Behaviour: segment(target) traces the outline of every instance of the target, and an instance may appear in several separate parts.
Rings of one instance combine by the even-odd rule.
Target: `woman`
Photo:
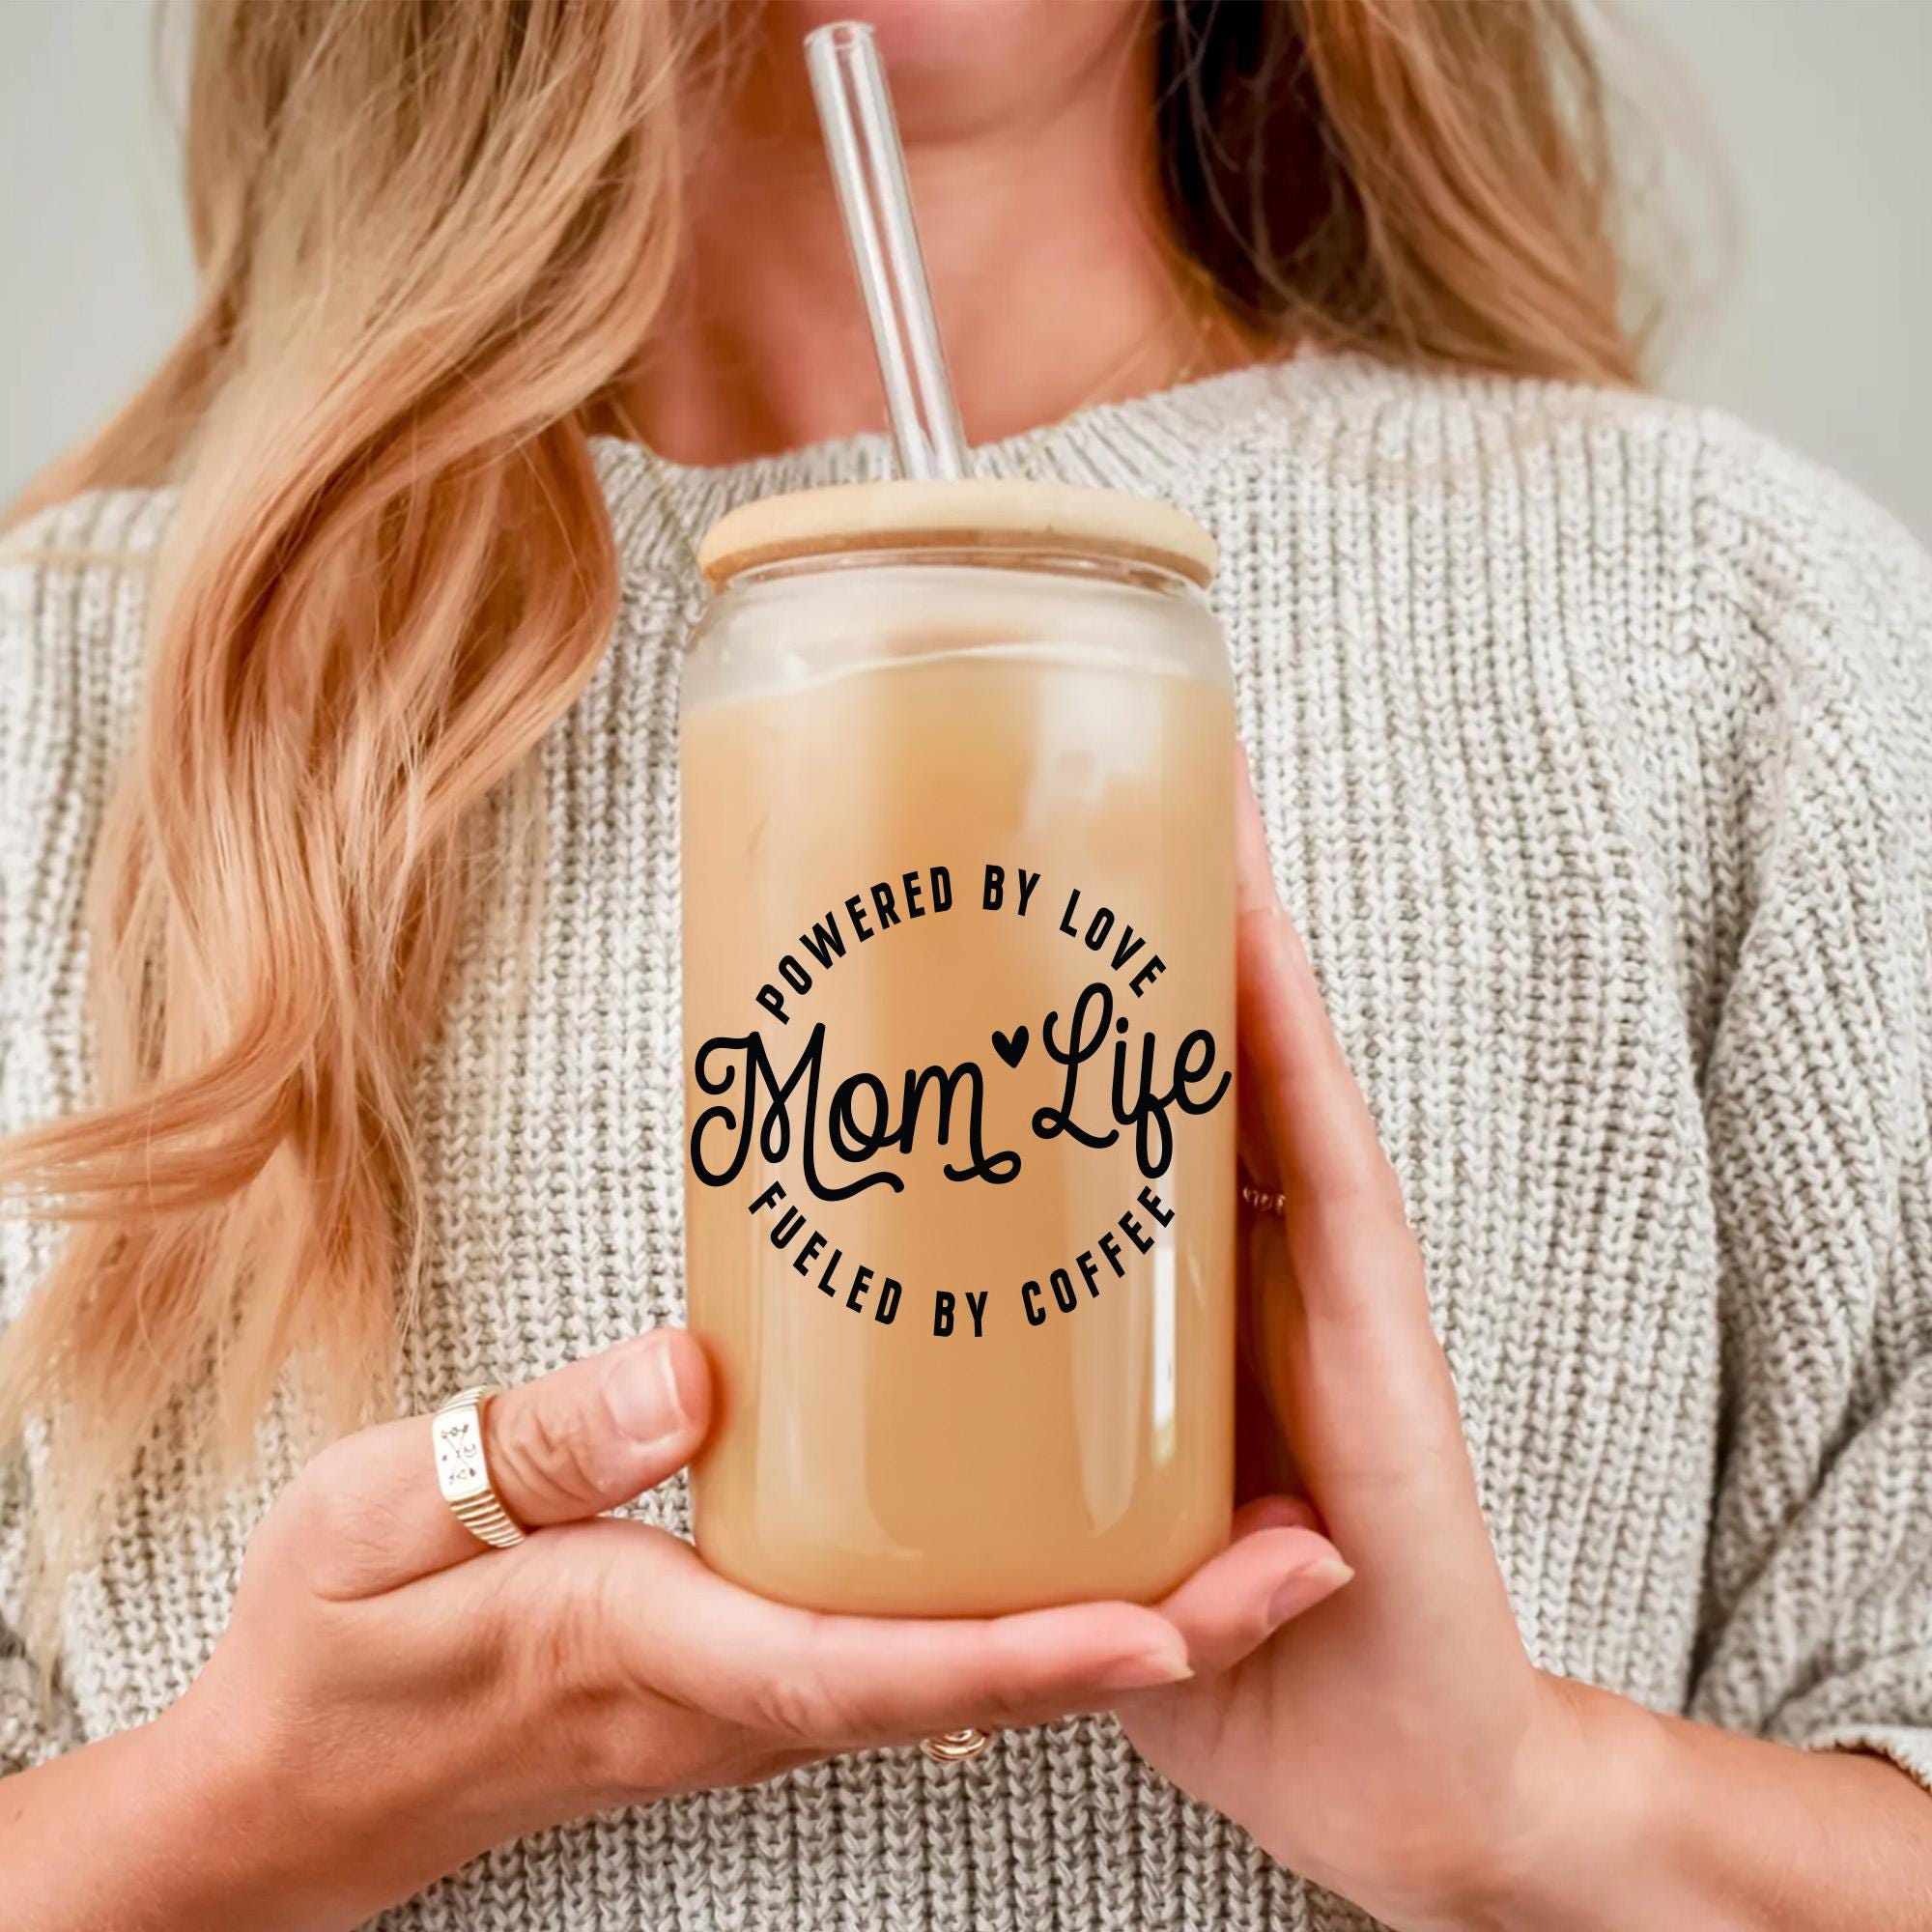
[[[731,1589],[669,1534],[711,1394],[680,1314],[671,769],[679,644],[699,602],[683,540],[729,502],[885,467],[872,378],[796,59],[809,0],[703,12],[649,0],[203,0],[193,71],[188,174],[207,296],[182,346],[120,418],[41,485],[5,561],[5,1101],[9,1179],[63,1218],[7,1228],[0,1763],[8,1924],[31,1928],[656,1926],[1906,1926],[1932,1914],[1932,984],[1928,984],[1932,571],[1876,511],[1734,426],[1638,395],[1607,242],[1590,69],[1562,8],[938,0],[879,9],[966,421],[989,472],[1032,470],[1171,497],[1211,525],[1259,811],[1243,818],[1240,1017],[1249,1175],[1289,1211],[1249,1217],[1260,1381],[1249,1504],[1229,1548],[1168,1599],[959,1625],[813,1619]],[[488,1370],[522,1383],[488,1411],[497,1486],[537,1536],[488,1551],[435,1493],[424,1410]],[[976,1764],[929,1766],[906,1743],[961,1721],[1007,1731]],[[318,1415],[349,1432],[303,1468]]]

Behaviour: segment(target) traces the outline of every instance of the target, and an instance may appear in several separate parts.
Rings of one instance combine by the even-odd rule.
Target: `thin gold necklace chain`
[[[623,405],[613,400],[608,407],[627,440],[641,452],[654,494],[696,576],[702,578],[698,544],[681,511],[667,462],[641,435]],[[1036,439],[1019,470],[1019,481],[1037,481],[1043,464],[1076,418],[1102,399],[1146,355],[1152,335],[1138,342],[1063,415],[1036,432]],[[1180,387],[1204,373],[1211,359],[1209,300],[1199,289],[1186,299],[1194,336],[1194,352],[1165,386]]]
[[[641,435],[629,412],[613,398],[607,407],[627,442],[640,453],[656,499],[690,564],[694,577],[702,582],[702,573],[698,546],[677,503],[673,487],[665,460]]]
[[[1057,420],[1042,427],[1019,472],[1020,480],[1037,480],[1041,465],[1078,416],[1098,403],[1126,377],[1146,355],[1153,337],[1150,335],[1131,347],[1084,396]],[[1210,292],[1198,285],[1182,297],[1192,332],[1193,349],[1180,369],[1168,379],[1163,387],[1181,387],[1204,373],[1211,359],[1210,324],[1212,313]]]

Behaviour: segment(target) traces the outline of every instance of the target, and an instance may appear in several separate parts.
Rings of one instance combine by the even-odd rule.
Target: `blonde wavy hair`
[[[614,615],[616,564],[587,439],[649,333],[678,256],[680,185],[725,27],[724,7],[687,0],[200,0],[193,22],[185,171],[202,301],[179,346],[117,418],[41,479],[15,513],[93,488],[177,483],[182,494],[154,582],[145,720],[98,841],[90,913],[97,1105],[0,1149],[0,1185],[68,1225],[58,1262],[0,1345],[0,1443],[37,1417],[49,1430],[51,1484],[39,1515],[83,1542],[92,1507],[173,1416],[233,1467],[282,1375],[309,1370],[334,1427],[382,1406],[417,1273],[414,1076],[437,1029],[466,897],[477,891],[478,809],[516,772],[591,675]],[[1157,140],[1175,242],[1251,330],[1384,356],[1584,382],[1632,382],[1636,355],[1620,317],[1603,92],[1583,36],[1564,0],[1277,0],[1264,7],[1157,0]]]

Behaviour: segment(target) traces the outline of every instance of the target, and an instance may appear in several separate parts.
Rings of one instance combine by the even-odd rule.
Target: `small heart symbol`
[[[1029,1028],[1023,1024],[1010,1035],[995,1030],[991,1037],[994,1047],[1003,1062],[1009,1069],[1016,1066],[1025,1054],[1029,1041]]]

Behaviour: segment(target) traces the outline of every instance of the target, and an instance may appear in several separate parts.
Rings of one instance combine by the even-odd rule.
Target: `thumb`
[[[1248,1097],[1241,1119],[1244,1164],[1264,1186],[1285,1191],[1293,1219],[1332,1222],[1338,1209],[1352,1226],[1374,1220],[1385,1231],[1406,1236],[1406,1224],[1396,1176],[1381,1148],[1377,1125],[1327,1016],[1321,987],[1277,889],[1261,816],[1242,767],[1236,811],[1236,1026],[1241,1071]]]
[[[698,1447],[710,1415],[708,1366],[697,1343],[683,1330],[666,1328],[651,1332],[499,1396],[485,1410],[485,1444],[495,1488],[513,1518],[527,1527],[581,1520],[630,1500],[675,1473]]]
[[[690,1334],[660,1328],[491,1399],[482,1411],[484,1450],[492,1485],[510,1517],[526,1529],[587,1520],[660,1484],[689,1460],[704,1437],[711,1411],[710,1378],[703,1351]],[[279,1504],[264,1530],[287,1524],[315,1588],[337,1599],[372,1595],[463,1561],[487,1548],[456,1517],[439,1488],[431,1417],[419,1416],[365,1430],[329,1447],[305,1469]]]

